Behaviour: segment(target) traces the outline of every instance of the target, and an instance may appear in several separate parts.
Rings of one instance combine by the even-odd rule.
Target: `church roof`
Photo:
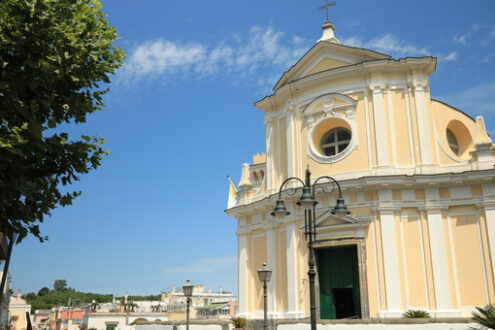
[[[364,62],[391,58],[391,56],[386,54],[363,48],[348,46],[325,40],[320,40],[292,66],[281,77],[273,89],[275,91],[287,83],[307,75],[319,72],[318,70],[323,68],[328,69],[358,64]],[[318,66],[319,64],[322,64],[319,69]]]
[[[27,302],[22,298],[18,296],[10,296],[10,305],[27,305]]]

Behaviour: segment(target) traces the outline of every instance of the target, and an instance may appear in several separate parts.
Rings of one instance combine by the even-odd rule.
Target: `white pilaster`
[[[239,255],[238,262],[238,290],[239,298],[238,296],[239,308],[239,316],[245,317],[248,312],[248,300],[247,302],[248,295],[248,289],[247,258],[247,239],[246,235],[238,235],[238,251]]]
[[[276,249],[277,249],[275,237],[275,231],[273,227],[269,228],[266,228],[266,249],[267,258],[266,262],[268,268],[272,270],[272,274],[267,286],[267,312],[271,319],[276,315],[276,291],[277,279],[278,275],[277,272],[277,268]]]
[[[452,307],[452,298],[450,293],[449,278],[447,263],[447,256],[445,244],[445,237],[443,227],[441,210],[437,209],[427,210],[427,220],[429,235],[430,247],[432,264],[435,298],[436,302],[437,314],[450,311]]]
[[[430,125],[430,121],[427,113],[426,96],[426,90],[427,81],[425,78],[424,80],[414,81],[413,83],[415,100],[416,108],[417,124],[419,143],[421,159],[421,164],[432,164],[432,151],[430,133],[429,129]]]
[[[288,174],[287,172],[288,177],[296,176],[294,149],[295,151],[294,134],[293,128],[294,126],[294,113],[293,108],[294,107],[290,106],[287,112],[286,117],[286,123],[287,145],[287,159],[288,165],[287,163]]]
[[[279,186],[283,180],[282,175],[282,156],[281,151],[282,147],[281,140],[281,117],[277,117],[276,119],[277,123],[277,172],[277,178],[276,185]]]
[[[273,124],[271,116],[266,115],[265,119],[266,141],[266,173],[267,191],[269,192],[275,189],[274,174],[274,165],[273,142]]]
[[[488,240],[490,251],[493,275],[495,276],[495,206],[491,206],[493,207],[485,210],[486,221],[487,227]]]
[[[482,185],[483,189],[483,193],[485,201],[485,219],[487,227],[488,240],[491,258],[492,268],[493,275],[495,276],[495,184],[491,183],[486,183]]]
[[[389,124],[390,122],[390,138],[392,149],[392,163],[395,167],[397,164],[397,153],[398,151],[396,147],[395,123],[394,116],[394,112],[391,94],[392,90],[389,88],[387,92],[388,102]]]
[[[387,311],[383,315],[400,315],[402,310],[401,299],[400,279],[398,259],[398,248],[396,238],[396,231],[393,211],[380,211],[380,219],[382,239],[382,244],[384,268],[385,286],[386,291]]]
[[[414,139],[413,134],[412,121],[411,108],[409,94],[409,87],[406,85],[404,88],[405,99],[406,103],[407,122],[408,132],[409,144],[411,161],[411,165],[416,165],[415,154]]]
[[[286,239],[287,267],[286,271],[287,277],[287,287],[288,291],[287,295],[288,299],[288,310],[286,314],[286,318],[298,318],[303,316],[303,312],[298,311],[297,296],[298,291],[297,268],[297,256],[296,231],[295,223],[291,223],[286,226]]]
[[[370,170],[372,169],[373,161],[372,156],[371,127],[369,111],[368,102],[368,91],[369,90],[365,89],[364,94],[364,104],[365,110],[366,128],[367,132],[366,136],[367,140],[368,158],[368,165]]]
[[[388,146],[387,137],[386,122],[383,95],[383,89],[385,86],[376,83],[372,83],[370,87],[372,89],[373,111],[374,116],[375,134],[377,157],[377,162],[378,166],[388,166]]]

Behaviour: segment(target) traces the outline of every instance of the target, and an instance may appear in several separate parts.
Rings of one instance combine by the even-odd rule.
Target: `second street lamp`
[[[186,305],[187,303],[186,310],[186,330],[189,330],[189,310],[190,306],[191,298],[193,291],[194,285],[190,282],[189,278],[183,286],[183,293],[186,298]]]
[[[257,270],[260,282],[263,282],[264,305],[264,324],[263,329],[266,330],[268,329],[267,324],[267,283],[270,281],[272,270],[268,269],[266,263],[263,263],[263,266]]]
[[[275,207],[271,215],[280,218],[290,214],[284,204],[282,197],[282,192],[285,185],[291,181],[299,181],[302,185],[302,194],[297,204],[304,208],[305,232],[304,232],[307,242],[309,255],[308,260],[309,269],[308,274],[310,286],[310,308],[311,330],[316,330],[316,313],[315,290],[315,274],[316,276],[313,244],[316,239],[316,208],[315,191],[317,187],[317,183],[321,180],[325,179],[333,184],[335,184],[338,190],[338,196],[336,205],[331,211],[331,213],[340,216],[351,214],[345,205],[340,185],[335,179],[329,176],[322,176],[317,178],[311,186],[311,174],[308,167],[305,173],[305,182],[296,177],[291,177],[285,180],[280,187],[279,194]],[[333,185],[331,191],[335,190]],[[323,187],[322,191],[326,191]]]

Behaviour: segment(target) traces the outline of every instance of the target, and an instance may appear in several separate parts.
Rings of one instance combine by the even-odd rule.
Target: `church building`
[[[401,317],[404,311],[411,309],[428,311],[432,317],[468,317],[475,307],[495,303],[495,147],[487,132],[482,117],[472,118],[461,110],[430,97],[429,76],[436,70],[437,60],[434,56],[395,58],[375,51],[343,45],[335,36],[333,24],[328,21],[323,25],[323,36],[302,58],[283,74],[273,89],[273,93],[254,104],[264,115],[266,151],[253,157],[253,164],[243,164],[237,201],[225,211],[237,220],[239,315],[250,319],[263,318],[263,284],[259,281],[257,271],[264,262],[273,272],[268,285],[268,318],[293,319],[310,317],[310,301],[308,271],[308,247],[304,232],[304,209],[297,205],[301,189],[298,183],[284,186],[281,195],[290,214],[279,219],[271,215],[277,201],[281,184],[290,176],[304,179],[306,168],[311,171],[313,181],[320,176],[330,176],[339,182],[349,215],[334,215],[331,211],[338,197],[332,187],[332,182],[322,180],[315,191],[316,239],[314,243],[316,266],[316,314],[318,319]]]

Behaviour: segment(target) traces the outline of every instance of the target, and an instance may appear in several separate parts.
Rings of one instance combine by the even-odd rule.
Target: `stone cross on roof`
[[[327,0],[325,0],[325,4],[319,7],[318,10],[321,10],[326,9],[326,21],[329,21],[328,15],[328,11],[331,6],[335,6],[337,3],[336,1],[332,1],[330,2]]]

